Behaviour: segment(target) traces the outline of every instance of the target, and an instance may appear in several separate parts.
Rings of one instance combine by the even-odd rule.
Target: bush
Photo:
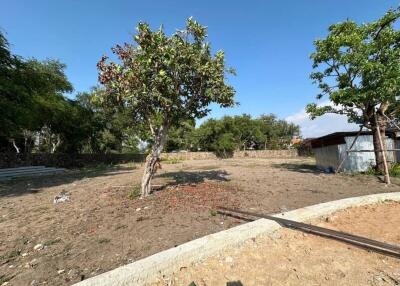
[[[395,177],[400,177],[400,164],[398,163],[392,165],[389,171],[390,176]]]
[[[389,169],[389,175],[392,177],[400,177],[400,164],[398,163],[391,165]],[[377,176],[379,175],[383,175],[383,173],[376,170],[374,166],[371,166],[367,171],[363,172],[364,174],[369,175],[373,175]]]
[[[219,157],[222,158],[228,158],[232,157],[236,146],[235,142],[234,137],[231,133],[226,133],[221,135],[218,140],[214,145],[215,154]]]

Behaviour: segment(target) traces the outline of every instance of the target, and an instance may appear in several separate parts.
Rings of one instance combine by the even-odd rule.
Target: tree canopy
[[[244,150],[281,149],[286,149],[290,147],[292,138],[299,135],[299,126],[276,118],[274,114],[264,115],[257,118],[253,118],[249,115],[244,114],[239,116],[225,116],[219,120],[215,119],[209,119],[202,124],[194,131],[190,137],[192,140],[192,149],[214,152],[222,156],[229,156],[233,151]]]
[[[64,152],[68,153],[87,152],[137,152],[137,146],[138,138],[128,122],[126,114],[120,112],[116,113],[107,106],[95,101],[94,93],[99,89],[84,93],[78,93],[75,100],[65,96],[74,90],[65,73],[66,65],[56,60],[41,61],[34,59],[25,59],[12,53],[5,35],[0,31],[0,151],[14,151],[19,153],[42,152]]]
[[[384,137],[387,121],[387,110],[396,101],[395,97],[400,94],[400,31],[396,30],[394,26],[400,15],[400,10],[389,10],[383,17],[376,21],[364,24],[359,24],[350,20],[329,26],[329,35],[324,39],[314,41],[316,51],[311,55],[314,71],[310,77],[316,82],[321,90],[317,97],[319,99],[327,96],[332,104],[321,106],[314,103],[307,106],[307,111],[312,118],[328,113],[346,114],[350,121],[358,123],[373,130],[375,153],[377,160],[377,167],[382,170],[382,155],[377,138],[380,131]]]
[[[99,81],[103,84],[105,92],[100,94],[102,100],[116,107],[129,110],[133,122],[140,124],[147,124],[152,138],[152,149],[151,156],[146,165],[142,183],[142,196],[148,195],[151,190],[150,180],[154,174],[169,131],[172,126],[176,126],[183,120],[191,120],[204,117],[209,111],[209,104],[214,103],[218,104],[222,107],[228,107],[234,105],[234,89],[226,83],[226,73],[233,73],[233,69],[226,69],[224,52],[218,51],[213,57],[209,43],[206,42],[207,34],[206,28],[189,17],[184,30],[180,30],[170,36],[166,35],[162,27],[153,32],[147,23],[138,23],[137,33],[134,37],[134,44],[117,45],[111,50],[118,58],[118,63],[111,61],[104,55],[98,64],[99,74]]]

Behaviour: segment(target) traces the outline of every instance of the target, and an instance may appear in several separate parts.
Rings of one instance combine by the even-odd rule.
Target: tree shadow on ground
[[[226,286],[244,286],[242,282],[239,280],[237,281],[230,281],[226,283]],[[194,282],[192,282],[187,286],[196,286],[198,285]]]
[[[112,176],[132,172],[133,167],[106,165],[91,167],[80,169],[66,170],[66,172],[51,175],[47,175],[26,177],[21,177],[3,181],[0,181],[0,197],[8,197],[19,196],[29,194],[33,194],[41,192],[43,189],[71,183],[96,177],[103,176]],[[65,191],[69,191],[67,187]]]
[[[164,184],[163,187],[174,185],[193,184],[197,184],[205,182],[206,180],[215,181],[226,182],[231,181],[225,177],[230,174],[224,170],[209,170],[207,171],[187,171],[169,172],[161,174],[155,176],[155,178],[162,178],[172,180],[172,182],[168,182],[165,186]]]
[[[282,169],[286,169],[290,171],[293,171],[303,173],[319,174],[324,173],[322,170],[317,169],[316,165],[314,164],[302,163],[304,164],[288,163],[283,163],[279,164],[273,164],[272,166],[275,168]]]
[[[226,286],[244,286],[242,282],[240,280],[238,281],[231,281],[226,283]]]

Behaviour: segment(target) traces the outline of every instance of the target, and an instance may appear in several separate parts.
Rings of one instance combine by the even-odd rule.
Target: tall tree
[[[49,127],[57,115],[65,100],[63,93],[72,91],[72,86],[66,77],[64,71],[66,65],[54,60],[38,61],[34,59],[26,60],[11,53],[9,49],[9,44],[4,36],[0,31],[0,139],[4,149],[5,142],[9,141],[15,148],[16,152],[22,152],[21,144],[25,145],[24,152],[28,151],[27,142],[32,141],[29,137],[46,125]]]
[[[349,121],[358,123],[372,130],[377,170],[384,171],[383,154],[380,146],[379,137],[384,138],[387,125],[387,110],[395,101],[395,96],[400,95],[400,32],[393,27],[400,15],[400,10],[389,10],[382,18],[374,22],[360,25],[350,20],[329,26],[329,35],[324,39],[314,41],[316,51],[311,55],[314,71],[310,77],[317,83],[322,92],[316,98],[328,96],[332,104],[325,106],[319,106],[315,103],[307,105],[307,111],[313,118],[328,113],[335,113],[348,115]]]
[[[294,136],[298,136],[300,133],[300,127],[297,125],[278,118],[273,114],[263,114],[257,119],[262,123],[261,129],[264,136],[263,149],[283,149],[288,148]],[[263,147],[259,146],[258,148],[260,149]]]
[[[186,24],[186,28],[168,37],[162,28],[152,31],[147,23],[139,23],[137,28],[138,32],[134,38],[135,44],[118,45],[111,50],[118,56],[119,63],[107,62],[107,57],[103,56],[98,64],[99,74],[99,81],[106,87],[103,100],[131,111],[132,120],[141,124],[146,123],[151,133],[153,144],[151,153],[146,163],[141,188],[142,196],[147,196],[151,191],[151,181],[153,176],[171,126],[176,126],[181,120],[189,120],[204,117],[209,111],[209,103],[216,103],[223,107],[228,107],[234,105],[234,89],[225,82],[225,73],[234,71],[226,68],[224,53],[219,51],[213,56],[209,45],[206,41],[206,28],[189,18]]]
[[[195,120],[188,120],[180,122],[179,126],[172,127],[168,135],[168,138],[165,145],[165,151],[168,152],[180,150],[192,150],[195,146],[194,147],[195,141],[194,135],[195,127]]]

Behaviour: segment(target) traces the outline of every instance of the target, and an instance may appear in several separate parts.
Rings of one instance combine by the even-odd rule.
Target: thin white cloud
[[[315,119],[311,120],[305,110],[304,108],[303,110],[287,117],[286,116],[286,120],[300,126],[301,134],[305,138],[319,137],[325,135],[335,132],[350,131],[358,131],[360,127],[356,124],[352,123],[348,123],[347,117],[343,115],[335,114],[326,114]],[[327,102],[320,105],[327,105]]]

